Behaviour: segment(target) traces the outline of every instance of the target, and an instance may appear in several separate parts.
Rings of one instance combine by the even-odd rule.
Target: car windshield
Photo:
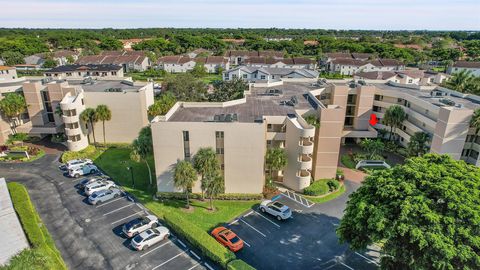
[[[143,241],[143,237],[140,235],[136,235],[138,236],[135,236],[133,240],[138,243],[142,242]]]
[[[280,209],[284,206],[283,204],[278,202],[274,202],[272,205]]]
[[[140,223],[142,219],[140,218],[136,218],[138,219],[131,220],[130,222],[126,223],[126,227],[129,228],[133,227],[134,225]]]
[[[230,240],[232,244],[234,244],[240,241],[239,237],[235,236],[236,237],[231,238],[231,240]]]
[[[95,193],[90,196],[93,198],[94,198],[98,197],[98,194]]]

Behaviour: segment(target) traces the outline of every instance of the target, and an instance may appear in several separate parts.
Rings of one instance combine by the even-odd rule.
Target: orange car
[[[223,245],[228,248],[233,252],[236,252],[243,248],[244,243],[243,240],[238,237],[235,233],[228,229],[224,227],[216,227],[211,233],[212,236],[219,242]]]

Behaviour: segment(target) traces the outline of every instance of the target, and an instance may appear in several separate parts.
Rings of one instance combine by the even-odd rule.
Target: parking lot
[[[263,213],[257,208],[251,209],[226,225],[235,232],[244,242],[244,248],[236,255],[258,269],[378,269],[378,264],[374,255],[379,255],[374,250],[367,253],[351,252],[345,244],[340,244],[334,230],[339,222],[339,218],[334,216],[340,213],[327,213],[325,205],[313,205],[297,195],[297,201],[285,195],[279,195],[276,200],[290,207],[293,212],[292,218],[283,221],[279,221],[268,214]]]
[[[77,183],[81,181],[82,177],[76,179],[65,177],[57,167],[58,163],[53,162],[46,167],[41,168],[38,172],[31,174],[13,166],[7,171],[4,165],[0,169],[11,180],[18,180],[19,175],[23,175],[32,198],[63,256],[70,269],[183,269],[207,269],[204,261],[198,256],[199,252],[193,251],[172,232],[170,237],[144,251],[136,251],[130,245],[130,240],[125,237],[122,232],[122,224],[148,213],[144,207],[128,196],[123,196],[113,199],[98,206],[88,204],[87,198],[82,191],[76,188]],[[47,195],[52,192],[57,192],[60,200],[56,200],[57,194]],[[41,186],[40,181],[46,182]],[[38,189],[31,187],[38,185]],[[38,191],[44,191],[43,195]],[[44,181],[49,179],[49,183]],[[49,185],[49,189],[44,188]]]

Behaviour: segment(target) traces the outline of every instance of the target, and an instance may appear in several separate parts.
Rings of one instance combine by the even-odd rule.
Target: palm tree
[[[417,132],[412,135],[408,144],[408,151],[411,156],[421,156],[427,153],[429,149],[427,142],[431,141],[430,140],[430,136],[427,133],[423,132]]]
[[[383,151],[385,147],[384,143],[379,139],[374,139],[376,140],[365,138],[367,139],[363,139],[360,143],[361,148],[368,153],[368,159],[373,159],[383,152]]]
[[[393,105],[387,109],[384,115],[383,122],[385,124],[389,126],[390,126],[390,130],[389,139],[390,141],[392,139],[392,135],[395,133],[396,129],[397,128],[401,127],[402,122],[406,119],[406,114],[402,107],[398,105]]]
[[[210,210],[214,210],[213,203],[213,198],[217,196],[224,191],[224,182],[223,178],[217,170],[213,175],[209,175],[205,178],[207,179],[206,184],[206,190],[205,192],[210,201]]]
[[[445,84],[448,87],[461,92],[465,92],[467,89],[468,91],[467,86],[474,80],[474,76],[472,75],[470,70],[463,70],[461,71],[453,74],[451,77]]]
[[[480,131],[480,109],[476,109],[470,121],[470,126],[471,128],[475,128],[474,139],[473,141],[475,142],[476,141],[478,136],[478,132]]]
[[[152,184],[152,176],[151,169],[148,162],[147,158],[153,153],[153,146],[150,126],[141,129],[138,138],[132,142],[132,151],[130,154],[130,159],[137,162],[145,162],[148,169],[149,175],[149,179],[150,187]]]
[[[16,133],[17,121],[21,114],[26,111],[27,105],[25,99],[22,95],[15,93],[8,93],[0,102],[0,110],[4,115],[9,120],[11,129],[14,135]]]
[[[84,122],[89,124],[92,130],[94,143],[94,146],[96,146],[96,141],[94,127],[94,122],[95,124],[98,120],[97,115],[95,109],[91,108],[86,108],[80,115],[80,119]]]
[[[103,134],[104,144],[106,147],[106,140],[105,121],[110,121],[112,117],[112,114],[110,110],[107,105],[105,105],[101,104],[103,105],[98,105],[95,111],[96,111],[96,114],[99,121],[102,121],[103,129]]]
[[[284,168],[287,164],[287,155],[284,149],[278,148],[269,148],[267,151],[265,159],[266,159],[266,165],[269,169],[271,173],[271,177],[273,178],[273,171],[276,170],[280,170]]]
[[[186,200],[186,209],[190,208],[189,199],[189,190],[192,188],[193,184],[197,179],[196,171],[195,170],[190,162],[184,160],[177,162],[177,163],[175,167],[174,174],[174,183],[175,187],[180,188],[185,192]]]
[[[200,148],[195,155],[193,159],[193,165],[197,172],[197,173],[201,175],[201,181],[202,201],[204,198],[204,192],[206,188],[206,175],[212,175],[216,172],[220,170],[220,166],[215,152],[212,148],[208,147],[209,148]]]

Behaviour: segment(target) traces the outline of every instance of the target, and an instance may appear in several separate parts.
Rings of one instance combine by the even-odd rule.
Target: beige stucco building
[[[153,102],[153,83],[138,83],[122,77],[115,78],[111,77],[103,78],[88,77],[81,79],[72,78],[55,80],[49,77],[41,78],[24,78],[0,82],[0,93],[5,94],[15,92],[23,95],[27,104],[27,111],[17,119],[17,132],[27,133],[32,136],[43,137],[50,134],[64,133],[67,139],[66,144],[69,150],[79,151],[88,145],[89,139],[93,142],[93,135],[84,122],[80,120],[80,115],[85,108],[95,108],[101,104],[107,105],[112,114],[111,120],[105,122],[106,138],[107,143],[131,143],[138,135],[139,130],[149,124],[147,112],[148,108]],[[12,132],[8,119],[3,116],[0,122],[0,143],[4,143]],[[103,123],[98,121],[95,125],[95,138],[97,142],[103,142]]]
[[[406,146],[414,132],[425,132],[431,136],[430,152],[450,155],[476,165],[479,163],[480,139],[474,142],[473,130],[469,128],[469,122],[474,110],[480,107],[480,97],[460,93],[433,85],[423,86],[397,83],[386,80],[357,81],[333,80],[328,82],[308,83],[287,81],[273,87],[263,87],[253,84],[249,91],[245,93],[245,98],[222,103],[196,103],[178,102],[166,115],[155,118],[152,125],[157,183],[159,191],[179,191],[174,188],[172,172],[177,161],[192,158],[201,147],[214,147],[221,162],[225,180],[226,193],[261,193],[266,176],[270,175],[264,161],[265,153],[270,146],[284,148],[288,157],[288,164],[282,171],[274,172],[275,180],[294,190],[301,191],[315,180],[335,177],[339,158],[340,146],[345,143],[366,138],[378,138],[381,129],[390,130],[381,121],[388,106],[400,105],[408,116],[396,133],[400,144]],[[319,120],[319,125],[310,125],[304,119],[312,114]],[[369,120],[372,114],[376,115],[380,122],[374,126],[370,125]],[[193,191],[200,191],[197,185]]]

